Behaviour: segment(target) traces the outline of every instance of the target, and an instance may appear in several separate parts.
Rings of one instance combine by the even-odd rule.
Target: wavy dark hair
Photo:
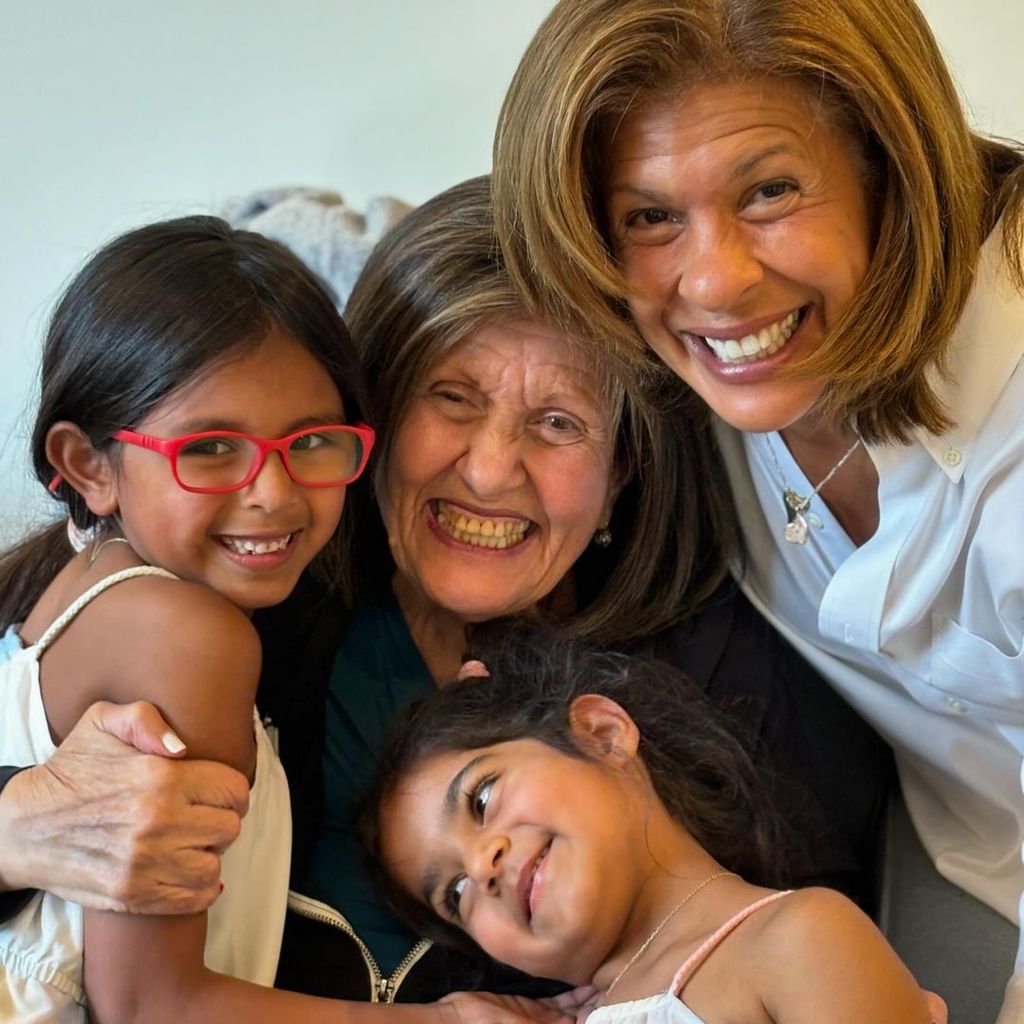
[[[45,488],[54,475],[44,448],[51,425],[63,419],[77,424],[97,449],[110,448],[115,431],[134,425],[163,400],[227,359],[257,348],[275,324],[304,346],[325,368],[338,389],[351,422],[370,418],[363,371],[348,333],[324,284],[288,249],[256,233],[238,230],[216,217],[192,216],[152,224],[121,235],[93,254],[56,303],[45,338],[40,378],[40,403],[31,438],[31,456],[36,477]],[[0,629],[22,620],[72,553],[62,519],[0,554]],[[314,562],[318,571],[345,593],[348,529],[343,525]],[[80,529],[97,527],[98,519],[66,481],[53,494],[63,511]]]
[[[655,791],[670,814],[720,863],[758,885],[784,885],[796,840],[772,804],[767,783],[722,714],[688,676],[663,661],[598,649],[549,625],[521,618],[492,621],[471,628],[468,657],[482,659],[491,676],[450,684],[413,706],[394,729],[382,759],[377,783],[362,805],[360,826],[380,891],[391,909],[423,936],[470,951],[478,949],[464,933],[397,885],[384,869],[380,819],[385,803],[409,774],[433,757],[454,751],[468,751],[523,738],[538,740],[569,756],[586,759],[589,755],[575,744],[570,733],[570,708],[577,696],[599,694],[615,700],[634,720],[640,732],[639,753]]]

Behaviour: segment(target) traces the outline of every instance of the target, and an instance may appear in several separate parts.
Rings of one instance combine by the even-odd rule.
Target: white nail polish
[[[163,745],[169,753],[176,754],[186,750],[185,745],[179,737],[171,731],[167,731],[161,737]]]

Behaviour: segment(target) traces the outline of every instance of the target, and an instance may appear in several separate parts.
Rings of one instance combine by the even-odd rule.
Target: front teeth
[[[741,339],[722,340],[705,337],[704,340],[720,361],[732,363],[756,361],[765,358],[781,349],[792,335],[799,320],[799,311],[794,311],[783,319]]]
[[[240,554],[266,554],[283,550],[289,544],[292,534],[283,537],[271,540],[254,541],[249,539],[241,540],[228,537],[222,537],[223,543],[230,549]]]
[[[460,542],[473,546],[494,549],[505,549],[521,543],[530,525],[530,520],[489,519],[467,516],[442,502],[438,502],[435,518],[444,531]]]

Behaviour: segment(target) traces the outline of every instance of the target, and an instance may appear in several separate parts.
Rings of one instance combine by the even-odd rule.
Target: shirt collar
[[[940,435],[931,434],[921,427],[914,427],[913,434],[951,481],[957,483],[962,478],[978,432],[1003,388],[1024,354],[1024,297],[1012,281],[1002,254],[1003,237],[1001,228],[997,226],[980,250],[975,282],[948,349],[946,374],[942,375],[933,367],[928,373],[928,382],[954,422],[954,427]]]

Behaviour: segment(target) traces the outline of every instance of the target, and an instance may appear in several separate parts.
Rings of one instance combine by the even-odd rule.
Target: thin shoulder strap
[[[743,909],[723,924],[692,953],[678,970],[669,989],[675,996],[680,997],[684,988],[697,970],[711,953],[740,925],[751,916],[764,907],[790,894],[791,889],[774,893],[757,901]]]
[[[116,572],[99,581],[77,598],[47,629],[33,648],[35,659],[39,659],[49,647],[88,604],[107,589],[123,581],[142,576],[158,576],[171,579],[179,579],[176,575],[164,569],[154,566],[144,565],[129,568]]]

